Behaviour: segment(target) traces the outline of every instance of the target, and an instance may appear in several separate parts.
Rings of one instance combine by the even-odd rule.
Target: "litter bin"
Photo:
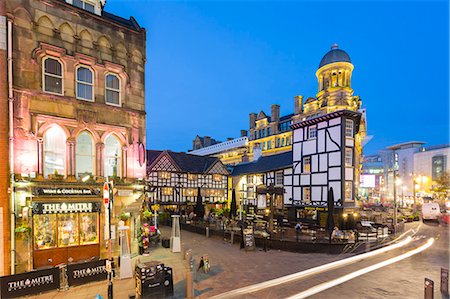
[[[164,265],[164,264],[157,261],[150,261],[152,262],[138,264],[135,269],[136,291],[136,298],[163,298],[173,296],[173,272],[172,268]]]
[[[165,248],[170,248],[170,239],[165,238],[160,242],[162,242],[162,246]]]

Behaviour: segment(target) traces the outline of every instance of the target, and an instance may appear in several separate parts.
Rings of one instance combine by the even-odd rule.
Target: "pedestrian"
[[[297,239],[297,241],[298,243],[302,232],[302,226],[301,222],[298,222],[295,227]]]

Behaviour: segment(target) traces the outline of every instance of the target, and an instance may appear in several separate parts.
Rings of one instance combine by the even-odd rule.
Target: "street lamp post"
[[[394,167],[393,175],[393,179],[394,191],[393,189],[394,211],[393,219],[394,225],[394,235],[397,235],[397,202],[396,198],[397,196],[396,192],[397,184],[397,180],[396,178],[397,174],[395,169]]]

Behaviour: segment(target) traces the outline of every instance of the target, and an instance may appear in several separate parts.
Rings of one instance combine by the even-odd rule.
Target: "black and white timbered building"
[[[234,166],[232,173],[233,188],[238,199],[242,200],[243,206],[248,213],[262,213],[265,209],[269,207],[270,196],[274,197],[274,209],[280,212],[284,211],[286,204],[291,202],[292,198],[292,152],[286,152],[280,154],[262,157],[252,162],[242,163]],[[274,194],[269,195],[266,188],[272,185]]]
[[[204,204],[213,204],[215,208],[222,208],[227,204],[228,196],[228,181],[229,171],[218,158],[203,156],[197,156],[179,152],[147,150],[147,183],[149,195],[151,200],[172,209],[180,210],[180,206],[193,205],[197,202],[199,187]]]
[[[296,123],[291,126],[293,130],[293,182],[292,186],[293,202],[293,207],[297,209],[298,215],[302,215],[302,211],[309,210],[322,211],[326,210],[328,191],[332,186],[335,204],[336,213],[342,213],[344,208],[354,208],[356,203],[355,194],[355,171],[360,165],[356,165],[355,136],[358,133],[361,113],[347,110],[340,110]]]

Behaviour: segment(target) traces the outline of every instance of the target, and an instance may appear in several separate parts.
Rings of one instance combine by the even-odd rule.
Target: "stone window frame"
[[[64,89],[65,71],[64,64],[61,58],[56,56],[50,55],[44,55],[41,60],[42,74],[42,91],[45,93],[63,96],[65,91]],[[61,82],[61,93],[54,92],[50,91],[47,91],[45,87],[45,77],[47,74],[45,70],[45,61],[50,58],[56,60],[60,63],[61,67],[61,78],[60,76]],[[53,74],[48,74],[49,75],[53,77],[56,76]]]
[[[93,67],[87,64],[80,63],[75,66],[74,78],[75,80],[74,90],[75,88],[75,97],[78,101],[79,100],[90,102],[95,102],[95,81],[96,75]],[[78,80],[78,69],[82,67],[88,69],[92,72],[92,84],[91,82],[92,90],[92,99],[88,99],[84,98],[78,96],[78,85],[79,81]],[[79,82],[82,84],[88,85],[90,84],[85,82],[81,81]]]
[[[112,106],[118,107],[122,107],[122,83],[121,76],[117,73],[109,71],[108,70],[105,74],[105,83],[104,90],[105,104]],[[108,75],[112,75],[116,77],[119,81],[119,89],[117,90],[107,87],[107,81],[106,79]],[[107,90],[109,90],[114,91],[119,93],[119,104],[115,104],[107,101]]]

